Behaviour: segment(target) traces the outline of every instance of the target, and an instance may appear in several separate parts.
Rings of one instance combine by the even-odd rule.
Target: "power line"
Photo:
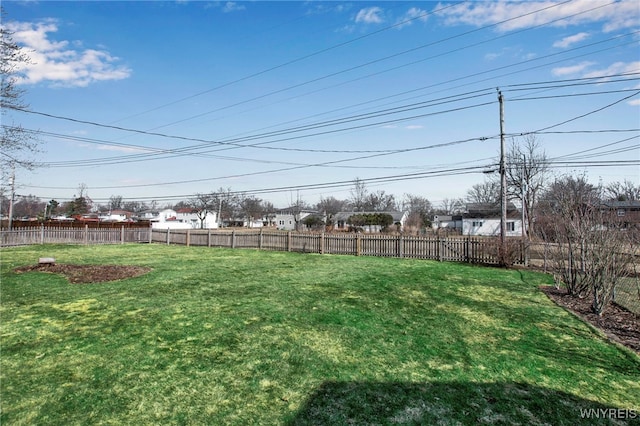
[[[199,141],[206,145],[212,144],[229,145],[233,147],[249,147],[275,150],[317,153],[362,153],[381,152],[393,153],[399,150],[332,150],[277,147],[267,147],[261,145],[277,141],[268,141],[260,144],[242,145],[237,142],[253,140],[326,127],[411,111],[417,109],[426,108],[447,103],[470,99],[488,94],[491,89],[482,89],[476,91],[425,101],[348,117],[305,125],[282,130],[222,141],[211,141],[195,138],[188,138],[178,135],[169,135],[129,129],[124,130],[152,136],[160,136],[168,138],[186,139],[192,141]],[[206,152],[195,152],[196,149],[202,149],[201,145],[185,147],[174,149],[160,149],[138,145],[107,141],[101,141],[94,139],[56,134],[49,132],[40,133],[66,139],[135,149],[153,152],[90,160],[80,160],[68,162],[48,163],[52,166],[72,166],[76,165],[87,166],[99,164],[117,164],[124,162],[140,161],[162,155],[166,158],[176,155],[202,155]],[[335,131],[345,131],[384,124],[437,114],[462,110],[454,109],[416,116],[405,117],[391,121],[375,122],[363,126],[343,128]],[[527,100],[616,93],[625,91],[610,91],[597,92],[518,99]],[[257,160],[246,158],[213,156],[209,154],[208,157],[239,161],[252,161],[264,164],[264,160]],[[331,131],[299,136],[294,139],[320,135],[335,132]],[[584,84],[603,84],[597,81],[586,83],[581,79],[573,79]],[[103,127],[100,123],[84,122]],[[530,87],[541,83],[528,83]],[[67,117],[58,117],[74,121],[78,121]],[[291,140],[292,138],[276,140],[281,141]],[[612,76],[601,76],[602,80]],[[570,82],[573,80],[562,80],[562,82]],[[604,83],[613,82],[609,80]],[[32,112],[38,114],[44,113]]]
[[[420,19],[432,14],[438,13],[462,3],[463,2],[457,2],[429,12],[422,13],[416,16],[409,18],[397,23],[332,46],[311,53],[303,56],[274,66],[222,84],[215,87],[168,103],[122,119],[118,120],[119,121],[135,117],[167,107],[205,94],[210,93],[235,84],[266,74],[270,72],[305,60],[356,42],[383,32],[405,25],[410,22]]]

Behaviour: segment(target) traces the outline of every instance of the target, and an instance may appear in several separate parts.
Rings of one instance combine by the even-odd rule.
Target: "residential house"
[[[472,203],[467,204],[465,213],[461,216],[462,235],[479,236],[500,236],[501,232],[501,208],[500,204],[486,203]],[[523,235],[521,214],[513,203],[507,203],[506,237],[518,237]]]
[[[201,220],[197,209],[189,208],[183,208],[176,210],[176,219],[181,222],[190,223],[193,229],[211,229],[218,228],[217,213],[212,211],[207,211],[205,215],[203,220]]]
[[[436,231],[440,229],[458,232],[463,235],[476,236],[500,236],[501,230],[501,208],[500,204],[486,203],[470,203],[466,205],[465,212],[460,215],[434,215],[432,222],[432,228]],[[520,212],[513,203],[508,203],[507,208],[506,236],[511,237],[518,237],[522,235],[522,220]]]
[[[276,211],[273,220],[278,230],[302,230],[303,228],[302,221],[308,216],[317,212],[310,210],[300,210],[296,208],[286,208]]]
[[[349,217],[356,215],[387,214],[391,216],[393,220],[392,225],[389,226],[389,229],[400,232],[404,229],[405,224],[408,217],[408,212],[393,211],[371,212],[355,212],[339,212],[332,216],[331,219],[334,231],[350,231],[352,227],[349,222]],[[380,225],[368,225],[360,228],[365,232],[381,232],[382,230]]]
[[[607,201],[602,204],[602,208],[605,212],[609,211],[609,221],[625,228],[640,227],[640,200],[619,201]]]
[[[177,212],[172,209],[164,209],[158,213],[158,215],[150,219],[151,225],[153,229],[193,229],[193,226],[191,222],[186,222],[177,218]]]
[[[131,221],[133,216],[132,212],[127,211],[123,210],[111,210],[105,214],[101,214],[99,217],[99,221],[110,222],[124,222]]]
[[[431,222],[432,229],[435,231],[441,230],[455,232],[461,232],[462,228],[462,215],[434,215]]]

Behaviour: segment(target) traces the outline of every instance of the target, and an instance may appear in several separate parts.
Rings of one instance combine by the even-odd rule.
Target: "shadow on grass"
[[[640,413],[628,407],[611,407],[566,393],[521,383],[476,383],[462,382],[420,383],[336,382],[330,381],[322,384],[308,399],[305,404],[287,424],[288,426],[307,425],[353,425],[374,424],[378,425],[393,424],[411,425],[540,424],[566,425],[621,424],[640,424]]]

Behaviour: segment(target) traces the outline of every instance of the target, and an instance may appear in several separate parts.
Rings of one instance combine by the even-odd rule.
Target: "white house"
[[[471,203],[466,206],[464,214],[460,215],[434,215],[432,222],[432,227],[434,230],[443,229],[448,231],[455,230],[463,235],[476,236],[500,236],[501,230],[501,208],[499,204],[476,203]],[[513,203],[509,203],[507,207],[506,236],[511,237],[518,237],[522,235],[522,222],[520,213]]]
[[[110,210],[107,214],[103,214],[99,216],[99,221],[112,222],[123,222],[128,221],[132,218],[132,213],[124,210]]]
[[[462,230],[462,216],[458,215],[457,216],[447,215],[434,215],[431,224],[433,230],[444,229],[448,231]]]
[[[176,211],[172,209],[166,209],[159,212],[158,215],[150,219],[151,225],[153,229],[201,229],[201,222],[196,213],[191,211]],[[204,228],[218,228],[216,212],[208,212],[204,220]]]
[[[303,220],[310,215],[316,213],[315,211],[307,210],[302,210],[298,212],[295,210],[290,208],[288,209],[282,209],[276,212],[275,213],[273,221],[275,223],[277,230],[296,230],[296,223],[302,223]]]
[[[461,230],[463,235],[478,236],[500,236],[501,230],[501,208],[499,204],[477,203],[472,203],[466,205],[466,211],[461,218]],[[513,203],[507,203],[506,230],[506,237],[518,237],[522,235],[522,222],[520,213]]]
[[[190,223],[194,229],[209,229],[218,228],[217,213],[212,211],[207,211],[205,217],[204,215],[204,220],[201,220],[196,209],[183,208],[176,211],[176,219],[182,222]]]

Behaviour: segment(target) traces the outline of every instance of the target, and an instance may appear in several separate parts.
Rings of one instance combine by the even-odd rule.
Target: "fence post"
[[[45,231],[44,224],[41,224],[41,228],[40,237],[41,244],[44,244]]]
[[[148,230],[149,228],[149,243],[150,245],[153,241],[153,229],[151,224],[150,223]]]
[[[292,232],[290,231],[288,231],[287,236],[287,250],[288,252],[292,251]]]
[[[237,231],[233,230],[231,236],[231,248],[234,249],[236,244],[236,232]]]
[[[262,250],[263,242],[263,230],[261,227],[259,234],[258,249],[261,250]]]
[[[471,252],[470,247],[471,244],[470,237],[471,239],[470,235],[468,235],[465,241],[465,259],[467,263],[471,263],[471,259],[470,252]]]
[[[121,226],[121,231],[120,240],[121,244],[124,244],[125,242],[125,233],[124,226],[125,225]]]
[[[190,231],[192,230],[188,229],[187,228],[186,235],[186,246],[189,247],[190,245],[190,240],[191,236]]]
[[[444,245],[443,239],[439,238],[437,240],[437,259],[438,261],[442,261],[443,259],[443,255],[442,257],[443,251],[443,243]]]
[[[170,228],[167,228],[166,244],[169,245],[170,245]]]
[[[325,233],[323,232],[321,232],[320,237],[320,243],[319,252],[320,254],[324,254],[325,248],[324,250],[325,242]]]
[[[211,228],[208,228],[207,241],[207,247],[211,247]]]
[[[85,224],[84,237],[84,242],[87,246],[89,241],[88,236],[88,224]]]
[[[404,235],[400,234],[397,239],[397,254],[399,258],[403,258],[404,256],[403,237],[403,236]]]
[[[361,238],[360,234],[356,234],[356,256],[360,256],[361,254]]]

